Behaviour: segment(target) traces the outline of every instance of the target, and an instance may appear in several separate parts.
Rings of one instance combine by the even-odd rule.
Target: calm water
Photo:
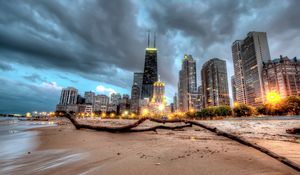
[[[37,122],[39,121],[32,122],[24,121],[20,121],[16,118],[4,117],[0,117],[0,159],[9,159],[16,158],[25,154],[35,149],[37,145],[36,140],[36,135],[39,134],[35,131],[28,131],[28,129],[37,128],[37,127],[54,126],[53,122]]]

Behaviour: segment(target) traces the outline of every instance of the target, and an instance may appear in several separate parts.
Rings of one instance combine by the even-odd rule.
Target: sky
[[[272,58],[278,58],[280,54],[291,58],[299,56],[300,30],[300,0],[294,0],[201,0],[179,0],[175,1],[157,0],[46,0],[8,0],[0,0],[0,113],[24,113],[28,111],[53,111],[59,100],[61,89],[69,86],[77,88],[82,96],[85,91],[93,91],[97,94],[109,94],[113,92],[124,94],[130,94],[133,78],[133,72],[142,72],[144,67],[145,48],[147,47],[147,31],[156,32],[156,44],[158,51],[158,70],[161,80],[166,83],[166,94],[169,104],[177,90],[178,74],[184,54],[191,54],[196,61],[198,85],[200,84],[200,73],[203,63],[214,57],[226,60],[228,75],[229,90],[232,95],[230,77],[234,74],[231,51],[231,44],[236,40],[245,38],[248,32],[253,31],[267,32],[269,46]]]

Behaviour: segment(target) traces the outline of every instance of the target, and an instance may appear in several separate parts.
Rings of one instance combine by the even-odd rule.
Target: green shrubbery
[[[202,109],[202,110],[195,113],[195,116],[198,118],[202,118],[202,119],[215,117],[218,116],[231,116],[232,114],[232,109],[228,106],[211,106],[213,107],[209,107]]]
[[[255,110],[253,107],[245,104],[240,104],[238,105],[233,108],[234,114],[234,116],[239,117],[245,116],[249,116],[254,115],[256,111]]]

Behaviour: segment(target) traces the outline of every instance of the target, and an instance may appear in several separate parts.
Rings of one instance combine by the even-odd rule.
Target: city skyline
[[[176,13],[181,18],[180,23],[170,20],[173,13],[165,14],[146,3],[142,4],[137,1],[124,1],[119,13],[115,15],[118,22],[126,16],[128,20],[126,24],[114,23],[108,19],[96,18],[90,18],[97,23],[105,23],[107,26],[95,25],[93,34],[89,35],[87,33],[93,31],[75,25],[78,15],[88,18],[90,14],[86,9],[77,13],[73,12],[80,6],[75,2],[73,8],[68,8],[65,2],[41,2],[33,4],[27,1],[16,4],[3,1],[1,5],[1,16],[12,15],[8,21],[1,19],[0,34],[1,38],[0,67],[1,76],[0,81],[3,85],[0,89],[1,96],[0,105],[0,112],[23,112],[36,110],[43,111],[53,111],[59,99],[61,88],[71,86],[78,88],[81,94],[86,91],[93,91],[99,94],[108,94],[114,92],[118,92],[122,94],[130,94],[132,84],[133,72],[143,72],[144,52],[147,45],[146,38],[148,30],[156,31],[158,37],[157,41],[158,55],[158,71],[166,85],[166,94],[168,102],[172,102],[172,98],[177,90],[178,74],[181,64],[181,60],[184,54],[191,54],[196,61],[197,77],[197,84],[199,84],[200,71],[203,64],[210,59],[215,57],[226,60],[227,67],[229,92],[232,96],[230,78],[233,74],[233,67],[231,51],[231,44],[238,39],[243,39],[248,32],[253,31],[267,32],[270,47],[271,59],[277,58],[281,55],[291,58],[299,56],[296,46],[300,39],[297,35],[299,28],[299,22],[289,18],[297,15],[297,1],[286,1],[282,7],[275,7],[276,3],[270,1],[252,3],[242,2],[234,3],[229,1],[222,3],[210,2],[194,2],[193,7],[190,3],[183,4],[178,1],[174,1],[169,4],[157,1],[153,6],[159,6],[165,10],[175,8],[180,5],[183,9]],[[225,15],[229,9],[237,10],[226,18],[232,19],[227,26],[219,19],[218,25],[214,26],[211,22],[203,20],[203,14],[221,7],[225,8],[212,15],[209,21],[218,20],[217,15]],[[85,8],[98,7],[90,9],[93,15],[93,10],[100,9],[109,16],[117,10],[108,4],[116,2],[102,2],[98,4],[85,4]],[[106,32],[111,29],[115,29],[120,40]],[[207,3],[208,8],[196,13],[196,7],[203,7]],[[80,24],[84,23],[84,17],[77,19]],[[27,6],[27,10],[18,10],[23,5]],[[31,19],[30,12],[38,14]],[[195,15],[188,15],[187,11],[193,11]],[[260,18],[254,18],[252,14],[260,15]],[[274,30],[274,25],[282,24]],[[16,25],[18,21],[22,21],[20,26]],[[195,21],[202,21],[204,24],[199,24]],[[104,5],[111,8],[103,9]],[[255,22],[261,25],[251,25]],[[7,9],[13,9],[10,13]],[[65,15],[69,11],[71,15]],[[108,36],[102,36],[103,32]],[[212,30],[215,26],[220,27]],[[102,41],[108,44],[103,45]],[[248,11],[244,9],[252,9]],[[86,49],[88,45],[90,49]]]

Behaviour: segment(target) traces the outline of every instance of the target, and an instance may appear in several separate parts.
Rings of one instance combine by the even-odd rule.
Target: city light
[[[158,107],[159,111],[163,111],[165,107],[163,104],[160,104]]]
[[[281,97],[280,94],[276,93],[278,92],[272,91],[268,93],[267,92],[266,98],[268,103],[272,104],[273,105],[277,104],[281,101]]]
[[[142,115],[144,116],[148,114],[149,114],[149,110],[145,108],[144,110],[143,108]]]
[[[237,107],[239,105],[238,102],[234,102],[234,107]]]

